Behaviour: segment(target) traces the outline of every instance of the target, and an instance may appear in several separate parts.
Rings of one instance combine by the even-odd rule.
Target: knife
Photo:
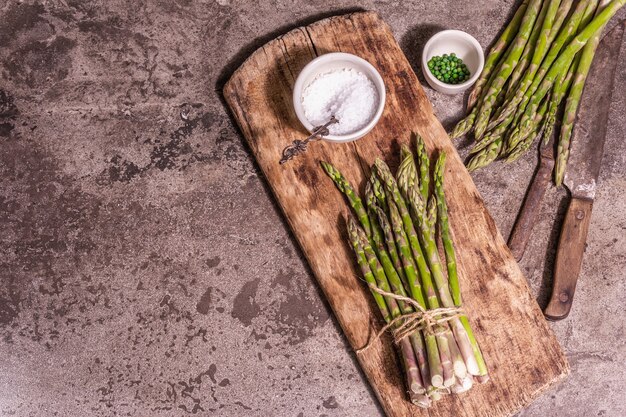
[[[581,266],[602,159],[614,78],[624,31],[624,22],[621,22],[603,38],[599,45],[589,72],[579,106],[572,138],[570,155],[564,179],[564,183],[571,193],[571,198],[559,239],[555,264],[553,289],[550,300],[544,312],[548,320],[562,320],[569,314]]]
[[[539,166],[530,186],[528,190],[521,209],[509,237],[508,245],[517,262],[521,260],[535,224],[544,194],[550,181],[555,163],[554,138],[555,132],[559,131],[558,126],[554,127],[549,142],[540,146],[540,159]]]

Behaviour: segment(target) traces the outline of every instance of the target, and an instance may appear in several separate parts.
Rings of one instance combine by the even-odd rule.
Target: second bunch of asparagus
[[[557,152],[554,179],[557,186],[562,183],[569,154],[569,143],[582,90],[602,32],[611,17],[626,4],[625,0],[554,0],[524,0],[487,57],[483,71],[468,100],[468,115],[458,123],[451,135],[454,138],[473,131],[475,142],[468,165],[470,171],[487,165],[499,157],[503,158],[508,162],[516,160],[528,150],[537,138],[544,137],[544,144],[548,142],[556,124],[557,109],[564,99],[566,103],[557,142]]]

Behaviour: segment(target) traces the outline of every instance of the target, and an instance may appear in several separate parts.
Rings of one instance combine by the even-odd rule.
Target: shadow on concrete
[[[432,36],[441,31],[447,29],[442,26],[430,24],[418,24],[409,29],[400,41],[400,45],[408,60],[413,70],[416,74],[422,86],[426,89],[431,89],[424,76],[421,67],[421,58],[424,47],[427,42]],[[459,119],[456,117],[451,117],[440,121],[446,131],[450,130]],[[466,92],[464,99],[465,102],[470,92]]]
[[[417,24],[408,30],[400,40],[400,46],[407,58],[413,70],[416,74],[419,80],[425,87],[429,88],[427,82],[422,73],[421,68],[421,57],[423,49],[427,41],[435,34],[447,28],[438,25],[428,24]]]
[[[417,77],[423,85],[426,85],[426,79],[422,73],[421,63],[422,59],[422,51],[424,50],[424,46],[433,35],[446,29],[445,27],[428,23],[424,24],[418,24],[407,30],[400,40],[400,47],[406,56]]]

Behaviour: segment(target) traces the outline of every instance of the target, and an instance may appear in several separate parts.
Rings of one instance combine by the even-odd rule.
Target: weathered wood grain
[[[490,369],[491,382],[477,386],[461,397],[448,396],[427,412],[406,401],[405,390],[394,351],[388,338],[384,337],[371,348],[356,356],[388,416],[508,416],[524,406],[545,389],[568,374],[568,365],[559,345],[531,294],[526,281],[498,231],[461,160],[438,120],[415,75],[387,25],[375,12],[361,12],[322,20],[306,27],[296,29],[270,42],[255,52],[233,75],[224,88],[224,95],[235,117],[344,332],[352,348],[359,349],[382,325],[371,299],[359,278],[347,241],[344,216],[348,209],[341,195],[319,167],[319,160],[331,161],[354,184],[362,186],[369,166],[377,156],[382,156],[392,167],[396,167],[399,144],[409,141],[412,129],[422,135],[430,152],[441,148],[448,153],[445,186],[457,249],[465,307],[476,331]],[[308,135],[299,123],[292,108],[292,86],[299,71],[315,56],[334,51],[353,53],[371,62],[382,74],[387,90],[387,102],[383,116],[373,131],[361,140],[348,144],[314,143],[305,156],[283,165],[278,164],[282,149],[294,139]]]

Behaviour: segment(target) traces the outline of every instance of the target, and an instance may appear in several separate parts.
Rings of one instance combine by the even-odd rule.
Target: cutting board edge
[[[357,11],[345,14],[338,14],[318,20],[307,25],[298,26],[271,40],[259,47],[246,58],[232,74],[224,85],[221,93],[227,98],[227,93],[231,92],[233,88],[231,84],[233,84],[239,76],[239,73],[243,72],[251,62],[253,62],[257,55],[263,53],[264,48],[269,47],[274,44],[280,42],[282,38],[294,32],[302,31],[308,35],[307,28],[315,25],[324,24],[338,18],[344,18],[355,15],[370,15],[375,16],[378,20],[387,24],[380,16],[378,12],[370,10],[366,10],[362,11]],[[319,55],[316,50],[316,55]],[[231,103],[229,101],[229,108]]]

